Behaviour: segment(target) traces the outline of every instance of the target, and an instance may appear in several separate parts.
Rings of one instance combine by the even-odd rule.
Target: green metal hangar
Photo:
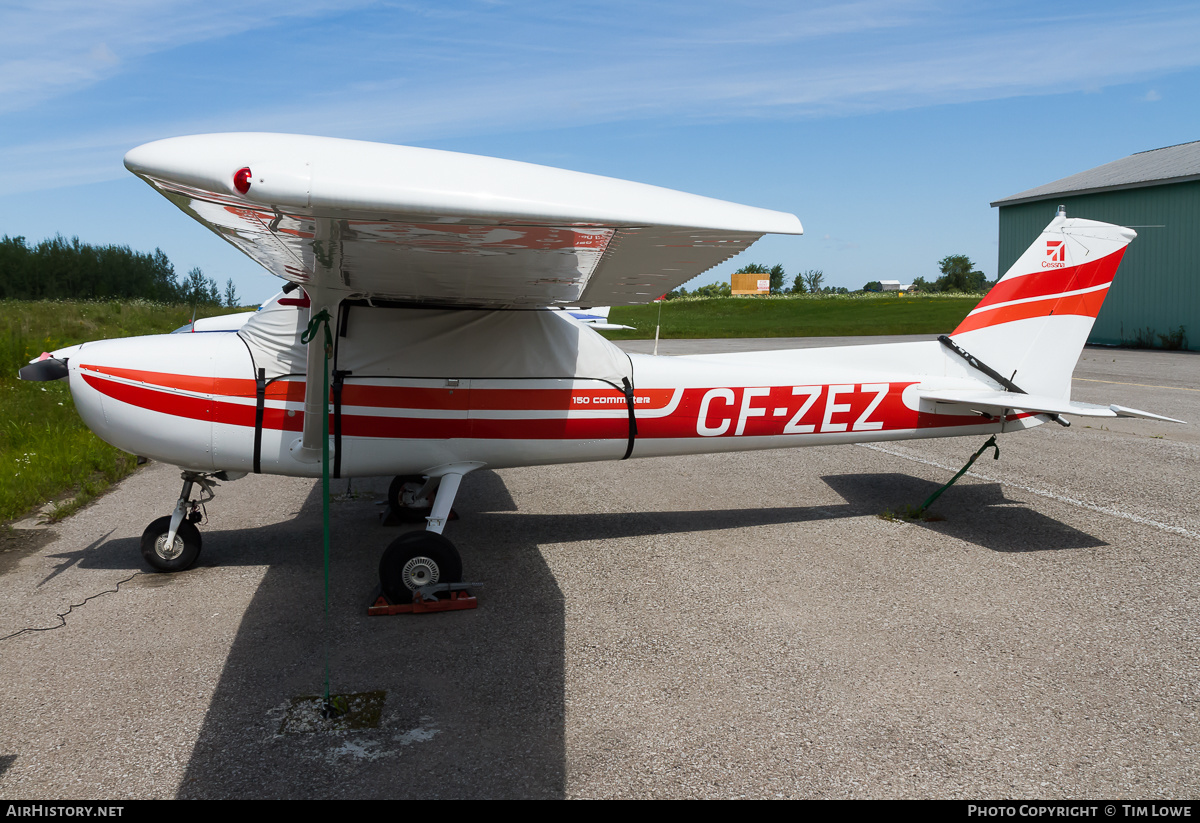
[[[1055,215],[1058,204],[1065,205],[1067,215],[1134,227],[1139,235],[1129,247],[1089,338],[1090,343],[1164,346],[1178,340],[1181,326],[1189,349],[1200,350],[1200,140],[1136,154],[990,203],[999,209],[999,272],[1006,272]]]

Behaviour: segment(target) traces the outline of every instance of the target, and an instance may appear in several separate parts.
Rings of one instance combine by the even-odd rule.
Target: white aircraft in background
[[[1059,214],[954,333],[928,342],[681,357],[627,354],[557,307],[646,303],[738,253],[764,233],[801,234],[797,217],[629,182],[486,157],[325,138],[266,134],[222,134],[166,139],[133,149],[125,165],[187,214],[288,282],[287,290],[226,333],[182,334],[90,342],[59,350],[21,371],[25,379],[68,379],[79,413],[97,435],[122,450],[182,467],[183,487],[172,514],[153,520],[141,539],[146,562],[164,572],[189,568],[200,553],[199,505],[212,497],[213,479],[232,480],[249,472],[321,477],[326,444],[334,477],[393,475],[391,502],[426,514],[427,529],[404,534],[387,548],[380,566],[381,588],[395,604],[425,584],[462,580],[459,554],[442,532],[462,477],[481,468],[1014,432],[1066,415],[1160,417],[1136,410],[1071,402],[1071,373],[1127,245],[1136,235],[1128,229]]]
[[[608,321],[611,306],[585,308],[575,307],[566,307],[565,309],[575,320],[596,330],[618,330],[635,328],[627,325],[613,324]]]
[[[227,332],[239,330],[256,312],[239,312],[229,314],[196,319],[174,330],[171,334],[192,333]]]

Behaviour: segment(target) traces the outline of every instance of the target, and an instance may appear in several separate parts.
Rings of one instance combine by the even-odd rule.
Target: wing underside
[[[766,232],[801,233],[794,216],[607,178],[501,160],[371,143],[278,135],[210,135],[161,141],[130,151],[125,164],[187,213],[279,277],[302,285],[312,283],[375,299],[483,307],[528,307],[552,305],[618,305],[648,302],[739,253]],[[240,193],[232,183],[239,169],[251,170],[248,190]]]

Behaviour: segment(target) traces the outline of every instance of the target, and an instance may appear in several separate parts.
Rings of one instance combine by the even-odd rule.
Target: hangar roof
[[[1200,179],[1200,140],[1142,152],[994,201],[989,205],[996,207],[1043,199],[1052,195],[1103,191],[1142,187]]]

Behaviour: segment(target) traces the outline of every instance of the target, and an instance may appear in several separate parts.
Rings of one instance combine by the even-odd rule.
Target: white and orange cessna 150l
[[[1071,402],[1071,374],[1133,230],[1059,214],[954,333],[929,342],[682,357],[628,355],[560,308],[646,303],[742,251],[765,233],[802,234],[795,216],[624,181],[493,158],[318,137],[263,134],[220,134],[159,140],[128,152],[124,164],[178,207],[287,282],[284,291],[233,331],[95,341],[58,350],[22,370],[24,379],[68,379],[78,411],[92,431],[120,449],[182,467],[184,484],[173,513],[149,524],[141,543],[148,564],[165,572],[189,568],[200,553],[199,504],[211,498],[214,479],[233,480],[249,472],[321,477],[324,464],[338,477],[393,475],[391,503],[426,515],[427,530],[406,533],[386,549],[380,568],[382,589],[392,602],[409,602],[420,585],[461,580],[461,560],[442,532],[462,477],[475,469],[1019,431],[1065,415],[1156,417],[1136,410]]]

